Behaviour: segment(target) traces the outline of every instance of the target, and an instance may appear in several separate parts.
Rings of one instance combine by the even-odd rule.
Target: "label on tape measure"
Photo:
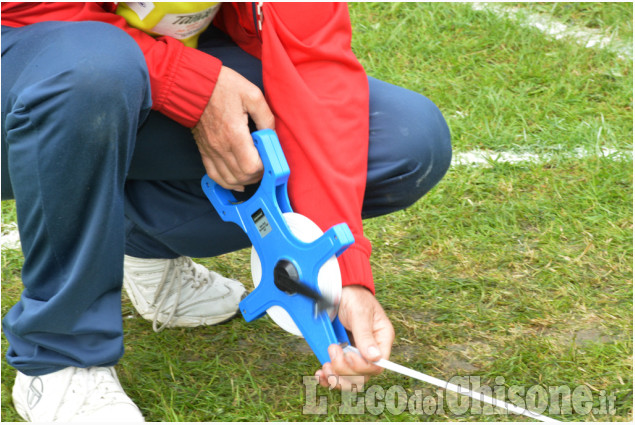
[[[259,232],[261,237],[264,238],[272,229],[262,209],[258,209],[256,212],[251,215],[252,219],[254,222]]]

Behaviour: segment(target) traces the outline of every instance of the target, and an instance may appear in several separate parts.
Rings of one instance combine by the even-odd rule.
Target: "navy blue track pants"
[[[103,366],[114,365],[123,354],[121,299],[124,254],[146,258],[211,257],[246,247],[250,244],[238,226],[221,221],[199,186],[204,170],[190,130],[151,110],[150,85],[144,57],[134,40],[115,26],[96,22],[45,22],[21,28],[2,27],[2,199],[15,199],[24,260],[22,275],[24,290],[20,300],[3,318],[3,329],[10,345],[7,355],[9,364],[28,375],[46,374],[70,366]],[[450,133],[438,108],[422,95],[369,77],[370,97],[370,124],[368,174],[363,216],[369,218],[406,208],[430,190],[446,173],[451,159]],[[260,62],[240,49],[224,35],[212,28],[202,36],[199,48],[221,59],[224,65],[234,69],[263,89]]]

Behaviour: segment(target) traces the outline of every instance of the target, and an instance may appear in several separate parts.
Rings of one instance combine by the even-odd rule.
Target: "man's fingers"
[[[357,375],[361,374],[366,376],[377,375],[381,373],[383,369],[373,363],[367,361],[367,360],[355,353],[349,353],[344,353],[345,360],[349,366],[355,373]]]
[[[353,386],[358,387],[367,381],[367,377],[359,374],[351,374],[353,373],[344,374],[337,372],[335,367],[330,363],[324,363],[322,370],[318,371],[315,376],[318,377],[320,385],[331,390],[336,389],[342,389],[349,392]]]
[[[242,192],[244,191],[244,185],[240,184],[229,169],[224,161],[214,158],[205,157],[203,160],[206,172],[210,178],[222,187],[226,189]]]
[[[235,133],[227,137],[237,142],[227,150],[213,149],[206,147],[205,151],[200,148],[205,168],[208,173],[209,177],[226,189],[237,190],[243,191],[236,188],[244,188],[245,185],[256,183],[261,179],[263,171],[263,165],[257,150],[254,145],[253,140],[246,127],[244,132]]]
[[[237,168],[236,173],[239,173],[240,180],[247,184],[255,183],[261,179],[264,169],[263,163],[250,135],[248,133],[248,142],[234,145],[232,149],[232,154],[233,158],[229,161],[232,166],[234,163]]]
[[[196,141],[209,177],[226,189],[243,190],[245,185],[256,183],[262,178],[263,165],[249,131],[248,119],[251,115],[259,129],[274,127],[274,117],[260,89],[235,71],[223,66],[208,104],[193,130],[193,134]]]
[[[265,98],[261,91],[254,85],[251,90],[247,91],[243,97],[243,103],[245,110],[253,120],[258,130],[267,129],[265,128],[274,129],[275,127],[275,119],[273,114],[267,103]]]
[[[336,344],[332,344],[329,348],[329,353],[331,360],[330,364],[334,372],[340,377],[347,376],[364,376],[366,380],[371,375],[375,375],[380,373],[382,369],[375,365],[368,362],[357,354],[347,352],[343,352],[342,348]]]

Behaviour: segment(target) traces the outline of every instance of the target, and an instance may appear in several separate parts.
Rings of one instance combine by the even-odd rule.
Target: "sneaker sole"
[[[237,310],[233,312],[218,316],[203,318],[173,317],[168,325],[165,326],[168,328],[174,328],[185,327],[190,328],[202,326],[209,326],[216,325],[228,322],[239,315],[241,311]],[[167,318],[167,315],[160,314],[157,319],[157,322],[162,325]],[[151,321],[155,318],[153,314],[150,314],[141,316],[146,320]]]

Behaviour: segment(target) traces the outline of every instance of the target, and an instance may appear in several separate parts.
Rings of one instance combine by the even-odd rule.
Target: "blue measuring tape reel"
[[[246,232],[259,258],[262,272],[260,283],[239,305],[243,317],[249,322],[262,316],[271,306],[279,306],[288,313],[321,363],[329,362],[328,345],[349,342],[345,329],[336,316],[332,322],[326,310],[318,311],[314,300],[300,294],[287,292],[274,277],[275,272],[282,272],[319,293],[318,274],[323,264],[334,255],[338,256],[355,241],[348,226],[344,223],[333,226],[313,242],[303,242],[294,235],[284,217],[284,213],[292,213],[287,191],[287,186],[290,170],[275,131],[267,129],[254,132],[252,138],[264,165],[264,174],[259,187],[252,197],[242,202],[237,201],[232,192],[218,185],[206,175],[201,182],[203,190],[223,220],[236,223]]]

